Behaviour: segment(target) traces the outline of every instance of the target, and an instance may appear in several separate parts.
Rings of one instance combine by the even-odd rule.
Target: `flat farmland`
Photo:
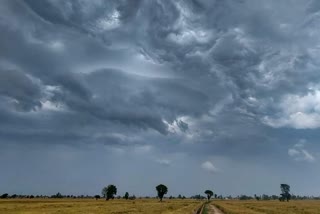
[[[226,201],[228,200],[223,200],[219,201],[213,201],[212,204],[213,204],[226,214],[320,214],[320,201],[312,200],[291,200],[290,202],[268,201],[246,201],[232,200]]]
[[[0,213],[3,214],[101,214],[99,213],[108,214],[136,214],[140,213],[145,214],[149,213],[158,214],[169,214],[173,213],[178,214],[192,214],[196,209],[200,207],[203,202],[189,199],[181,200],[176,199],[172,200],[164,200],[163,202],[153,199],[144,199],[128,200],[118,199],[107,201],[101,199],[96,201],[95,199],[4,199],[0,201]]]

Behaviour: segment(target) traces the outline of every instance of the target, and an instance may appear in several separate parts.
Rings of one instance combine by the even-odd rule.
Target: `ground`
[[[222,201],[213,201],[212,204],[213,204],[226,214],[320,214],[320,200],[303,200],[286,202],[272,201],[257,201],[251,200],[247,201],[231,200],[226,200]]]
[[[201,214],[222,214],[224,213],[213,204],[211,203],[207,203],[206,205],[205,203],[203,210]]]
[[[4,199],[0,201],[0,213],[7,214],[96,214],[100,213],[109,214],[162,214],[193,214],[205,201],[189,200],[191,199],[181,200],[177,199],[169,200],[168,199],[161,203],[157,200],[153,199],[147,199],[125,200],[122,199],[106,201],[102,199],[97,201],[94,199]],[[285,202],[273,201],[258,201],[250,200],[246,201],[232,200],[214,200],[210,203],[206,204],[203,214],[287,214],[320,214],[320,201],[310,200]]]
[[[0,213],[11,214],[77,214],[96,214],[100,213],[107,214],[151,214],[188,214],[188,213],[192,214],[196,209],[200,207],[203,202],[201,201],[191,200],[187,199],[183,200],[176,199],[172,200],[166,200],[161,203],[158,200],[150,199],[122,200],[124,199],[106,201],[102,199],[97,201],[94,199],[4,199],[0,201]]]

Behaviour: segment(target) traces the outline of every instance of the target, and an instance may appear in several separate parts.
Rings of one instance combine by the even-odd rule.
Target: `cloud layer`
[[[316,149],[317,133],[320,126],[319,93],[319,44],[320,32],[318,28],[320,5],[315,0],[305,1],[294,0],[257,2],[253,0],[235,1],[230,0],[220,1],[203,0],[185,1],[101,1],[61,0],[25,1],[5,0],[0,3],[0,145],[4,148],[14,145],[18,148],[36,146],[47,148],[54,146],[69,146],[84,149],[91,146],[106,147],[117,155],[125,153],[137,154],[136,148],[143,148],[143,156],[163,170],[173,170],[180,165],[175,163],[185,159],[188,164],[195,167],[189,170],[201,170],[214,171],[221,166],[206,161],[219,156],[232,161],[255,161],[262,157],[276,165],[276,160],[289,161],[291,157],[317,162],[315,158],[305,149],[290,146],[302,138]]]

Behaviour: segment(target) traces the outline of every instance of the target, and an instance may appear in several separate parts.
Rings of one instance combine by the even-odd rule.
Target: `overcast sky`
[[[188,1],[132,0],[1,0],[0,8],[0,192],[28,194],[97,194],[107,184],[116,184],[120,195],[127,191],[131,194],[155,196],[155,185],[163,183],[169,187],[169,195],[183,194],[189,196],[211,189],[218,194],[280,194],[280,183],[289,183],[293,194],[320,195],[320,162],[320,70],[320,2],[316,0],[192,0]]]

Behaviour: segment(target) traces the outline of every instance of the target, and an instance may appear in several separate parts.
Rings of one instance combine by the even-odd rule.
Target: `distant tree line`
[[[33,195],[15,194],[10,195],[7,193],[0,195],[0,199],[10,199],[21,198],[19,199],[28,198],[30,199],[35,198],[67,198],[82,199],[89,198],[93,198],[96,196],[84,195],[63,195],[60,193],[55,194],[50,196],[48,195]]]
[[[204,192],[205,196],[198,194],[187,198],[201,200],[209,200],[212,198],[218,199],[235,200],[258,200],[256,201],[265,200],[278,200],[282,201],[297,200],[320,200],[320,196],[305,196],[295,195],[290,193],[290,186],[287,184],[281,184],[280,187],[281,192],[280,196],[274,195],[269,195],[265,194],[259,195],[254,194],[254,196],[240,195],[235,197],[229,196],[225,196],[214,194],[213,190],[205,190]],[[37,198],[50,198],[57,199],[62,198],[85,199],[94,199],[98,200],[101,198],[105,198],[105,200],[116,199],[134,200],[137,197],[134,195],[130,195],[127,191],[123,196],[117,195],[117,187],[111,184],[103,188],[100,195],[96,195],[92,196],[88,195],[64,195],[59,192],[56,194],[50,196],[44,195],[27,195],[15,194],[9,195],[8,193],[0,194],[0,199],[5,199],[26,198],[30,199]],[[158,198],[160,202],[165,198],[165,196],[168,192],[168,187],[163,184],[160,184],[155,187],[157,195],[154,197],[147,196],[142,198]],[[186,199],[187,197],[180,194],[176,197],[171,195],[167,199]]]
[[[186,199],[186,197],[181,195],[180,193],[177,197],[171,196],[170,195],[169,199]]]

